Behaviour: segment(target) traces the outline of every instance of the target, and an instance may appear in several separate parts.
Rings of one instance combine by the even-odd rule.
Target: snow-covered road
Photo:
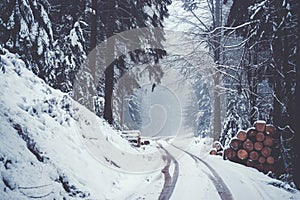
[[[189,198],[196,197],[200,199],[210,196],[211,198],[213,193],[214,199],[230,200],[233,199],[232,195],[227,186],[222,179],[218,173],[207,163],[203,160],[197,156],[191,153],[172,144],[167,147],[170,151],[167,151],[159,142],[159,147],[164,150],[166,154],[164,158],[168,161],[166,166],[162,170],[163,175],[164,173],[165,181],[164,186],[159,198],[160,199],[168,199]],[[170,152],[177,155],[183,151],[185,153],[177,160]],[[171,160],[174,166],[173,173],[170,171]],[[174,176],[170,176],[171,172]],[[216,189],[217,193],[214,193]]]
[[[276,181],[268,177],[254,169],[250,168],[234,163],[222,160],[222,158],[218,156],[212,156],[203,154],[203,146],[199,145],[191,145],[188,149],[183,149],[171,144],[167,144],[167,142],[162,142],[163,146],[158,140],[159,147],[165,150],[165,156],[169,156],[168,163],[162,171],[164,174],[169,176],[165,181],[164,187],[160,196],[166,197],[161,199],[219,199],[223,200],[242,199],[262,199],[266,200],[281,199],[299,199],[299,195],[294,194],[286,188],[286,189],[275,187]],[[182,152],[184,153],[178,158],[175,156]]]

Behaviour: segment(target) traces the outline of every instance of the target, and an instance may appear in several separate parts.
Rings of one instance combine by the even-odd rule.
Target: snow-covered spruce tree
[[[56,65],[53,69],[53,78],[51,75],[50,85],[63,91],[64,92],[69,92],[73,89],[74,79],[77,78],[82,78],[77,76],[78,70],[79,72],[80,67],[83,68],[82,64],[83,64],[86,58],[86,54],[84,48],[84,39],[82,30],[78,21],[74,23],[73,29],[65,37],[60,40],[56,40],[54,44],[54,48],[56,57]]]
[[[53,27],[54,39],[55,41],[53,47],[55,52],[56,60],[56,65],[53,69],[53,76],[49,83],[55,88],[57,88],[65,92],[70,92],[73,88],[74,79],[77,78],[76,73],[78,73],[79,69],[84,62],[86,58],[85,36],[81,26],[86,26],[86,23],[84,21],[85,1],[77,1],[76,4],[73,2],[65,0],[62,1],[50,0],[50,16],[52,21]]]
[[[237,133],[239,129],[245,129],[249,127],[247,117],[248,112],[246,111],[245,102],[242,101],[242,95],[233,94],[229,99],[228,103],[226,106],[226,110],[227,110],[225,118],[223,124],[222,133],[220,139],[220,141],[223,146],[227,146],[229,143],[231,138],[235,136],[236,136]],[[246,127],[245,124],[247,124],[248,125]]]
[[[197,134],[195,135],[202,137],[207,137],[209,134],[211,125],[212,109],[211,99],[208,87],[200,74],[193,85],[197,99],[197,106],[198,108],[196,116],[198,126],[197,127]]]
[[[54,26],[56,34],[53,34],[51,21],[48,13],[52,5],[46,0],[18,0],[14,1],[5,1],[0,4],[0,8],[4,11],[0,13],[0,41],[3,46],[14,53],[18,53],[32,71],[44,80],[51,86],[68,93],[72,88],[74,78],[77,70],[85,58],[84,43],[83,34],[79,22],[75,20],[70,21],[67,12],[62,18],[66,20],[56,21]]]
[[[54,52],[51,50],[53,41],[53,34],[50,20],[47,13],[48,3],[46,0],[12,0],[10,1],[1,1],[0,6],[1,11],[0,18],[0,41],[3,46],[13,53],[18,53],[26,63],[28,68],[31,68],[34,73],[47,81],[51,73],[51,67],[55,65]]]
[[[266,1],[263,6],[258,5],[254,5],[253,10],[255,13],[259,9],[263,9],[263,13],[254,15],[254,18],[259,18],[265,23],[259,24],[255,28],[258,33],[264,32],[269,35],[270,47],[272,51],[272,58],[268,69],[273,72],[273,79],[270,80],[270,84],[274,89],[274,107],[272,115],[274,124],[281,127],[290,126],[293,131],[297,123],[296,103],[295,86],[296,88],[296,56],[298,41],[298,8],[298,1],[291,0],[287,1]],[[290,174],[294,174],[296,169],[294,168],[295,164],[295,154],[293,145],[293,141],[285,144],[283,151],[286,151],[286,171]],[[288,141],[289,135],[283,134],[283,141]]]
[[[273,101],[271,101],[271,107],[272,111],[268,120],[278,127],[290,126],[293,130],[296,123],[296,105],[295,96],[296,74],[296,56],[298,41],[298,18],[297,16],[298,2],[293,0],[283,1],[285,0],[280,1],[264,0],[266,1],[254,2],[250,2],[250,4],[245,7],[245,11],[249,11],[247,16],[244,16],[240,22],[251,22],[250,26],[245,26],[242,33],[243,37],[248,39],[248,49],[255,47],[256,55],[267,54],[267,59],[258,61],[255,65],[260,68],[255,68],[251,67],[252,71],[258,69],[255,75],[260,79],[256,80],[256,84],[262,83],[265,79],[273,90]],[[288,174],[294,174],[294,152],[292,142],[283,149],[288,159],[286,159],[288,163],[285,164]],[[232,9],[233,13],[238,16],[242,13],[246,13],[239,10],[242,7],[238,6],[244,4],[244,1],[235,0]],[[287,139],[283,133],[283,142]],[[257,97],[254,98],[257,104],[259,101]],[[237,23],[237,20],[231,22]]]
[[[98,6],[97,15],[102,23],[102,30],[100,27],[99,33],[102,39],[106,39],[120,32],[137,28],[152,27],[163,27],[162,22],[165,17],[168,16],[167,7],[171,2],[170,0],[139,1],[137,0],[124,1],[118,0],[103,0],[98,2]],[[157,42],[158,46],[164,38],[162,35],[155,35],[150,31],[140,35],[139,41],[141,41],[141,49],[129,53],[130,60],[137,63],[140,62],[152,62],[157,63],[161,57],[167,53],[163,50],[149,47],[148,49],[144,47],[148,42],[150,38]],[[113,123],[112,102],[112,97],[114,88],[115,76],[115,68],[123,68],[122,71],[126,71],[127,66],[125,63],[125,56],[121,56],[112,63],[105,67],[105,90],[104,88],[105,98],[104,117],[109,123]],[[124,46],[127,42],[126,38],[111,42],[112,46],[108,48],[107,54],[113,55],[117,48]]]

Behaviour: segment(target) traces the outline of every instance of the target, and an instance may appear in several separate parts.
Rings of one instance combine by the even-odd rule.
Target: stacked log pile
[[[229,144],[229,147],[225,148],[223,154],[223,158],[235,162],[246,165],[246,166],[253,167],[267,174],[270,171],[276,174],[281,174],[281,169],[280,150],[281,152],[280,143],[280,134],[273,125],[268,125],[263,121],[258,121],[254,123],[254,127],[248,129],[247,131],[241,130],[237,133],[236,137],[232,138]]]

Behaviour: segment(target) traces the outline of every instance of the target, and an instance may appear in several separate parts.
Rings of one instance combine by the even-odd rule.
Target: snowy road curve
[[[163,188],[158,199],[163,200],[171,199],[173,193],[176,186],[177,182],[182,182],[182,185],[187,186],[189,185],[189,182],[184,180],[178,181],[178,178],[181,173],[181,176],[184,172],[180,171],[179,165],[189,165],[189,167],[197,169],[199,173],[206,174],[203,176],[207,176],[218,193],[220,199],[225,200],[232,200],[233,198],[231,193],[227,186],[224,182],[220,175],[215,171],[213,167],[203,160],[197,156],[189,152],[174,145],[172,145],[175,149],[184,152],[184,156],[189,157],[189,159],[192,159],[194,164],[191,167],[190,163],[180,161],[180,159],[178,160],[165,148],[160,144],[158,144],[160,149],[164,151],[163,159],[167,161],[166,166],[161,170],[164,175],[164,183]],[[173,162],[174,164],[174,171],[171,177],[170,167]],[[201,178],[198,178],[198,181],[201,181]],[[203,169],[205,167],[206,171]],[[210,173],[207,172],[208,169]],[[178,188],[180,186],[177,186],[177,190]],[[195,193],[198,191],[194,191]]]
[[[219,195],[222,200],[233,200],[232,194],[231,193],[227,186],[224,182],[220,175],[214,170],[212,166],[211,166],[206,162],[197,156],[182,149],[174,145],[171,145],[174,147],[182,151],[188,155],[197,163],[201,162],[202,163],[210,170],[213,175],[213,176],[207,173],[206,173],[207,175],[213,183]]]
[[[170,199],[171,196],[174,190],[179,174],[179,164],[177,160],[161,145],[159,144],[160,147],[166,154],[167,155],[162,158],[167,159],[167,163],[166,165],[162,170],[163,175],[164,173],[164,179],[165,177],[163,188],[158,199],[161,200]],[[172,160],[175,166],[174,172],[172,178],[170,175],[170,166]]]

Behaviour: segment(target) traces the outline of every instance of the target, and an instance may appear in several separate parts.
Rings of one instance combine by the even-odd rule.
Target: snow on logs
[[[280,158],[280,142],[279,140],[280,134],[273,125],[267,124],[263,121],[256,121],[253,127],[250,128],[246,131],[241,129],[236,135],[236,137],[232,138],[228,146],[224,149],[223,154],[224,159],[239,163],[251,167],[253,167],[265,173],[271,171],[275,173],[280,173],[275,171],[280,166],[279,162]],[[218,155],[216,152],[214,155]]]
[[[223,148],[222,144],[218,141],[215,141],[213,144],[213,149],[211,149],[210,154],[213,155],[218,155],[222,156],[223,154]]]

